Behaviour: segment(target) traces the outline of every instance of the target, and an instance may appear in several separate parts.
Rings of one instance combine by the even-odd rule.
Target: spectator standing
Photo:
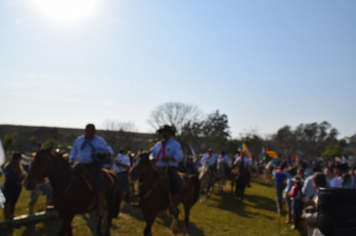
[[[302,180],[303,179],[299,176],[296,176],[292,179],[294,183],[295,183],[290,193],[290,195],[292,202],[293,213],[294,221],[294,225],[291,226],[291,229],[295,229],[299,228],[300,224],[300,218],[303,205],[303,195],[301,190],[303,185]]]
[[[325,174],[328,186],[331,187],[338,188],[342,188],[342,186],[341,182],[333,173],[333,172],[332,168],[329,167],[325,169]]]
[[[317,216],[318,196],[319,188],[322,187],[326,187],[327,183],[325,175],[319,172],[313,174],[313,185],[316,190],[316,193],[313,198],[314,206],[314,211],[309,213],[304,212],[302,216],[302,220],[303,218],[307,227],[307,236],[317,236],[321,235],[320,231],[317,227]]]
[[[36,188],[31,191],[31,195],[29,201],[29,214],[34,214],[35,212],[34,207],[37,202],[39,195],[41,194],[45,195],[47,199],[46,204],[46,209],[51,205],[52,201],[52,194],[53,192],[52,187],[48,179],[46,179],[42,181],[42,182],[38,184]]]
[[[124,150],[122,149],[120,149],[118,154],[114,162],[114,171],[119,179],[119,187],[121,194],[121,199],[124,199],[125,194],[127,189],[128,183],[128,170],[130,169],[131,165],[130,158],[124,154]]]
[[[21,192],[22,188],[22,181],[25,177],[24,171],[23,171],[21,163],[21,157],[22,159],[21,153],[14,153],[11,160],[6,166],[4,169],[5,176],[4,193],[6,200],[4,207],[4,213],[5,219],[13,219],[14,216],[15,206]]]
[[[275,182],[277,198],[277,211],[279,216],[280,216],[282,207],[282,203],[283,197],[282,199],[283,191],[286,186],[285,182],[286,182],[287,175],[286,175],[284,170],[287,166],[287,162],[286,161],[282,161],[282,162],[279,166],[275,172]]]

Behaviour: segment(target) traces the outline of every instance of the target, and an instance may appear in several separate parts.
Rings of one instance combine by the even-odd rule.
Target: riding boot
[[[169,212],[171,215],[175,215],[179,214],[179,211],[177,206],[179,205],[179,194],[173,194],[169,192],[169,197],[170,203]]]
[[[34,210],[34,205],[29,205],[29,215],[33,215],[35,213]]]
[[[15,206],[11,206],[10,204],[10,213],[12,218],[16,217],[15,216],[15,213],[14,215],[15,211]]]
[[[104,207],[105,195],[103,191],[99,191],[101,192],[96,192],[97,200],[98,200],[97,205],[97,213],[99,217],[102,217],[104,212]]]
[[[5,204],[4,207],[4,215],[5,219],[12,219],[13,217],[13,215],[11,213],[10,206],[9,204]]]

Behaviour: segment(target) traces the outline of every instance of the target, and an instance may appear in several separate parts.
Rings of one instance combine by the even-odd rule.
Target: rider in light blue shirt
[[[111,147],[107,145],[106,141],[100,137],[95,134],[96,130],[94,124],[87,124],[85,131],[85,135],[78,137],[75,142],[71,151],[69,158],[70,162],[74,162],[78,157],[78,162],[87,168],[92,175],[94,182],[94,190],[98,199],[97,210],[98,215],[101,216],[103,215],[103,208],[105,199],[104,190],[104,174],[102,170],[102,163],[97,161],[97,154],[101,154],[107,157],[111,157],[113,155],[113,151]]]
[[[174,140],[173,137],[175,134],[175,129],[168,125],[165,125],[156,131],[161,135],[162,139],[153,147],[150,155],[157,167],[162,168],[167,168],[167,172],[169,183],[170,214],[175,215],[179,213],[179,211],[177,207],[179,203],[179,186],[177,170],[178,162],[183,161],[183,154],[181,146],[178,141]]]
[[[216,162],[217,160],[214,154],[213,153],[211,148],[209,148],[207,152],[208,153],[205,153],[203,157],[202,157],[200,161],[201,165],[203,165],[205,161],[208,161],[209,165],[209,166],[213,166]]]

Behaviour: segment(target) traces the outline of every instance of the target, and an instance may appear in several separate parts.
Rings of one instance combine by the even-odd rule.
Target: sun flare
[[[36,0],[36,4],[42,12],[52,18],[56,18],[58,20],[72,20],[84,18],[89,17],[92,13],[96,6],[97,0]]]

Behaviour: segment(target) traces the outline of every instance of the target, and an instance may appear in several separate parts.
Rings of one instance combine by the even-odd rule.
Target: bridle
[[[148,197],[153,191],[154,188],[158,185],[158,181],[155,181],[153,185],[149,190],[144,196],[140,198],[140,201],[142,201]],[[151,164],[149,163],[148,165],[144,167],[138,176],[138,180],[142,174],[146,171],[149,166],[147,166]],[[148,178],[146,180],[140,183],[139,181],[139,185],[142,187],[145,183],[146,184],[152,179]]]

